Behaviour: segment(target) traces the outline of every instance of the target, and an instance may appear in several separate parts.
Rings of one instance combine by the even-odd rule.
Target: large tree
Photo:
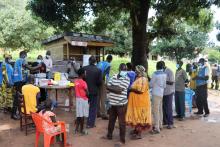
[[[74,29],[75,24],[79,21],[86,15],[92,14],[97,17],[102,17],[101,13],[109,16],[109,19],[105,20],[106,24],[112,24],[111,20],[116,20],[112,18],[120,19],[120,13],[127,13],[130,15],[129,18],[131,22],[132,38],[133,42],[132,43],[133,48],[132,53],[132,61],[135,65],[140,64],[146,66],[147,54],[149,51],[148,47],[152,39],[160,35],[168,35],[173,32],[169,28],[173,20],[168,18],[174,18],[178,20],[191,19],[196,20],[201,9],[205,8],[209,8],[213,2],[217,2],[217,0],[212,1],[208,0],[160,0],[162,1],[154,0],[76,0],[30,0],[29,5],[31,9],[36,15],[41,17],[43,21],[55,27],[65,31],[70,31]],[[153,8],[156,12],[156,16],[150,19],[153,22],[157,22],[155,28],[162,28],[157,30],[152,30],[147,33],[147,24],[149,19],[148,16],[150,8]]]
[[[27,6],[27,1],[25,0],[14,0],[13,2],[11,1],[1,1],[0,4],[0,35],[0,48],[9,49],[24,49],[26,50],[37,49],[41,48],[41,43],[42,39],[46,38],[51,34],[53,30],[47,27],[41,23],[40,24],[38,20],[32,18],[30,11],[25,10],[26,4]]]

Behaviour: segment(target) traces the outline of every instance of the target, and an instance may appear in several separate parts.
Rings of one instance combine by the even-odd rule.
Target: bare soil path
[[[169,130],[163,129],[160,135],[151,135],[147,132],[143,134],[143,139],[134,141],[129,139],[129,135],[126,136],[127,141],[125,146],[128,147],[220,147],[220,92],[211,90],[209,92],[209,104],[211,112],[210,116],[206,118],[193,117],[182,122],[175,121],[176,128]],[[97,121],[97,127],[89,130],[89,135],[85,136],[79,136],[73,135],[73,114],[62,110],[58,110],[57,113],[58,119],[67,121],[66,122],[69,126],[68,141],[71,142],[73,147],[113,147],[118,140],[119,136],[119,131],[117,127],[114,132],[114,139],[110,141],[99,139],[106,134],[107,122],[99,119]],[[34,147],[35,138],[35,134],[33,132],[27,136],[24,135],[24,132],[20,132],[19,125],[19,121],[15,121],[10,119],[9,115],[6,115],[0,112],[0,147],[9,147],[7,146],[16,147]],[[43,140],[41,136],[40,144],[39,147],[43,147]],[[58,144],[53,146],[59,146]]]

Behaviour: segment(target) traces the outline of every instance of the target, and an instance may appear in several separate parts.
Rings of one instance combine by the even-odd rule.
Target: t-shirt
[[[136,76],[136,73],[133,71],[128,71],[128,73],[127,74],[130,80],[129,88],[129,90],[131,86],[135,80]]]
[[[166,84],[166,88],[164,90],[164,95],[169,95],[175,92],[175,85],[174,81],[175,83],[174,74],[172,70],[168,68],[166,68],[164,72],[166,73],[166,81],[171,82],[173,82],[173,84],[171,85]]]
[[[109,86],[120,86],[118,87],[123,88],[123,90],[121,94],[118,94],[111,92],[108,94],[108,97],[110,105],[117,106],[119,106],[127,104],[128,101],[127,96],[127,91],[130,83],[130,79],[126,76],[127,77],[122,77],[118,78],[117,75],[115,75],[109,80],[108,85]]]
[[[3,62],[0,66],[0,70],[1,68],[0,73],[1,71],[0,78],[0,85],[2,85],[3,80],[4,82],[3,78],[4,80],[2,72],[4,71],[5,68],[5,70],[7,74],[6,73],[7,77],[7,82],[5,82],[11,85],[13,85],[13,69],[11,65],[12,64],[10,64]]]
[[[43,62],[46,66],[46,72],[50,72],[52,70],[53,64],[51,57],[47,58],[45,57],[43,60]]]
[[[203,78],[207,76],[209,76],[209,71],[208,67],[204,65],[205,66],[200,67],[198,72],[198,76],[200,77],[204,77]],[[196,85],[197,87],[203,85],[207,84],[208,82],[208,80],[204,80],[198,79],[196,81]]]
[[[187,75],[186,71],[182,69],[176,71],[175,80],[175,90],[179,92],[183,92],[185,89],[185,83],[188,78]]]
[[[88,100],[87,93],[86,95],[87,86],[86,82],[82,79],[76,79],[75,82],[75,90],[76,98],[81,98],[85,100]]]
[[[107,78],[106,79],[107,82],[109,79],[110,70],[111,66],[109,62],[105,61],[102,61],[98,63],[97,66],[100,70],[101,68],[103,79]]]
[[[151,79],[150,84],[151,89],[152,87],[152,95],[156,96],[163,97],[164,93],[164,90],[166,86],[166,74],[161,70],[157,70],[159,71],[154,72]]]
[[[39,114],[41,116],[49,122],[43,121],[43,126],[44,130],[48,133],[55,133],[60,131],[61,130],[61,126],[60,125],[58,126],[54,126],[49,123],[52,123],[51,117],[56,117],[56,116],[53,112],[49,111],[47,111],[43,113],[43,111],[40,111]]]
[[[27,80],[27,78],[26,80],[27,76],[25,70],[23,69],[23,65],[24,67],[27,63],[25,59],[20,58],[17,60],[16,61],[14,65],[14,82],[21,82]]]
[[[29,112],[36,112],[37,110],[37,95],[40,91],[41,90],[37,87],[31,84],[26,84],[28,85],[24,85],[22,88],[22,94],[24,95],[24,99],[26,107],[26,113],[29,114],[31,113]],[[21,111],[24,112],[24,110]]]
[[[212,76],[217,76],[217,73],[218,67],[213,67],[212,70]]]

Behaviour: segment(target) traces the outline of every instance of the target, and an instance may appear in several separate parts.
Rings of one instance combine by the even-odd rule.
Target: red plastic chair
[[[51,122],[48,121],[38,114],[36,113],[32,113],[32,118],[36,126],[36,138],[35,147],[38,147],[38,143],[39,139],[41,133],[43,133],[44,137],[44,147],[49,147],[51,146],[49,145],[54,143],[54,137],[60,134],[63,134],[64,136],[64,141],[63,139],[64,147],[67,147],[66,140],[66,132],[65,123],[63,122],[59,122],[55,123]],[[43,123],[44,121],[48,123],[49,125],[53,126],[58,125],[56,126],[60,125],[61,127],[61,131],[53,133],[48,134],[44,129],[43,127]]]

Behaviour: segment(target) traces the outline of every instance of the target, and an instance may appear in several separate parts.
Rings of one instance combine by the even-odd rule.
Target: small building
[[[62,61],[70,59],[71,57],[75,57],[75,58],[78,62],[82,62],[83,60],[83,55],[92,55],[96,56],[97,60],[99,61],[104,58],[105,52],[104,48],[107,47],[111,47],[114,45],[112,40],[108,37],[99,35],[86,34],[82,33],[67,32],[65,33],[53,36],[43,41],[43,45],[45,46],[45,49],[51,51],[51,54],[54,61]]]

